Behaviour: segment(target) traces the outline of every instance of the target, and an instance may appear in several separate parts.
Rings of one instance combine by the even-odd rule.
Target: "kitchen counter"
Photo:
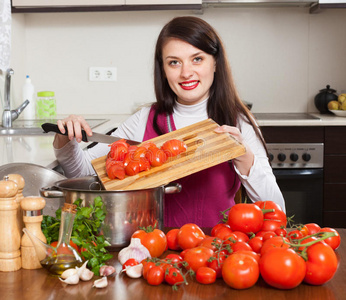
[[[5,273],[0,272],[0,294],[2,300],[22,299],[23,300],[74,299],[135,300],[153,300],[172,299],[176,300],[185,299],[193,300],[196,299],[235,299],[239,300],[244,299],[282,299],[299,300],[322,299],[337,300],[345,299],[346,278],[346,229],[337,229],[341,237],[341,246],[336,250],[339,260],[339,267],[333,278],[328,282],[321,286],[311,286],[304,283],[291,290],[281,290],[270,287],[260,278],[256,285],[246,290],[235,290],[226,285],[222,279],[217,279],[216,283],[209,285],[204,285],[200,284],[190,277],[188,280],[189,284],[186,286],[180,286],[177,291],[173,291],[171,286],[164,284],[157,286],[151,286],[142,278],[136,279],[132,279],[123,274],[119,274],[121,267],[117,260],[117,253],[113,253],[115,257],[108,263],[116,267],[117,275],[109,278],[109,282],[107,287],[103,289],[97,289],[92,287],[93,283],[96,277],[87,282],[80,282],[76,285],[67,285],[59,281],[58,278],[48,275],[47,271],[43,269],[33,270],[26,270],[22,269],[18,271]]]
[[[22,162],[35,164],[54,169],[59,163],[56,161],[52,145],[54,134],[50,134],[40,135],[30,135],[24,136],[12,135],[0,135],[0,165]],[[346,126],[346,118],[336,116],[327,114],[312,114],[320,119],[296,120],[289,120],[279,119],[263,120],[259,119],[258,122],[260,126]],[[104,133],[118,126],[130,116],[128,115],[84,115],[86,119],[94,118],[101,119],[106,119],[107,121],[93,129],[95,132]],[[81,147],[85,147],[89,144],[81,143]],[[61,118],[65,116],[57,116]]]

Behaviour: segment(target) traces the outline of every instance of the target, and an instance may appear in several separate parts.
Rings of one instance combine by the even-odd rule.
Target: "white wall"
[[[190,11],[153,11],[151,12],[118,12],[13,14],[12,45],[12,66],[15,71],[14,80],[14,94],[16,103],[20,103],[20,90],[26,74],[30,75],[37,90],[55,90],[59,114],[132,113],[135,104],[154,101],[153,82],[153,54],[157,36],[163,25],[175,16],[194,14]],[[339,91],[346,90],[346,9],[324,11],[318,14],[309,14],[308,8],[208,8],[199,16],[213,25],[219,33],[227,49],[234,77],[242,98],[253,103],[253,112],[312,112],[317,111],[313,103],[314,96],[328,84]],[[119,79],[115,82],[88,82],[88,68],[92,66],[102,67],[111,66],[117,68]]]

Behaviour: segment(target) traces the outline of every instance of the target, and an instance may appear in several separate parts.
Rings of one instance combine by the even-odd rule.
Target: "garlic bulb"
[[[129,246],[125,248],[124,248],[119,252],[118,257],[119,262],[123,265],[127,260],[131,258],[135,259],[139,262],[146,258],[150,258],[151,256],[149,251],[146,247],[142,245],[140,239],[136,238],[131,238],[131,241]]]
[[[108,284],[108,282],[107,277],[101,277],[103,278],[94,281],[93,287],[99,288],[103,288],[107,286]]]
[[[79,278],[78,273],[76,273],[68,277],[64,280],[60,278],[59,279],[63,282],[67,284],[77,284],[79,282]]]
[[[106,265],[102,265],[104,266],[101,266],[99,270],[100,276],[107,276],[112,275],[116,271],[114,267],[112,266]]]
[[[126,274],[131,278],[140,278],[142,276],[143,272],[143,264],[140,263],[140,264],[132,266],[127,266],[125,270]]]

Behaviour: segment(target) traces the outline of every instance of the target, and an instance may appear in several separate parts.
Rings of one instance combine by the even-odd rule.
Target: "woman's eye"
[[[194,60],[196,62],[201,62],[203,59],[200,57],[195,57]]]
[[[173,60],[169,62],[169,66],[170,65],[174,66],[179,64],[179,62],[175,60]]]

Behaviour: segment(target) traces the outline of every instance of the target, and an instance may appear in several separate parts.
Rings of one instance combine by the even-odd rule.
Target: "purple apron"
[[[164,227],[180,227],[187,223],[194,223],[201,227],[214,227],[222,218],[220,212],[229,208],[235,204],[234,197],[240,186],[240,181],[233,167],[233,163],[225,162],[185,177],[175,181],[182,185],[182,192],[175,194],[166,194],[164,205]],[[161,130],[165,133],[176,130],[172,115],[168,116],[165,114],[158,114],[157,123]],[[155,113],[155,109],[153,106],[150,111],[143,140],[147,140],[158,136],[153,127],[153,118]]]

